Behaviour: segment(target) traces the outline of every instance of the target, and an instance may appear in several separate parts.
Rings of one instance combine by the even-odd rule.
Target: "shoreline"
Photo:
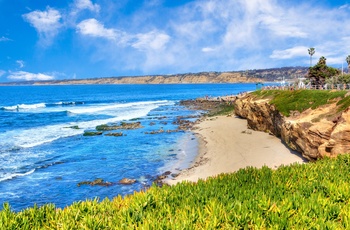
[[[266,166],[275,169],[282,165],[289,165],[295,163],[304,163],[308,161],[299,154],[299,153],[290,149],[278,138],[263,132],[251,130],[247,128],[247,120],[234,116],[218,116],[214,117],[203,117],[198,124],[196,124],[192,130],[196,137],[198,142],[198,151],[194,161],[190,167],[181,171],[176,177],[164,179],[164,184],[173,185],[183,181],[196,182],[200,179],[206,179],[224,173],[232,173],[250,166],[259,168]]]

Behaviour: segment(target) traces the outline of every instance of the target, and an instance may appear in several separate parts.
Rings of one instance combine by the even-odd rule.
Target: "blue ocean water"
[[[129,194],[143,189],[152,182],[155,176],[175,167],[186,167],[194,153],[193,148],[196,144],[191,132],[164,133],[152,135],[145,133],[160,129],[175,130],[177,125],[171,123],[179,116],[193,115],[199,113],[178,105],[179,100],[210,96],[214,97],[255,90],[255,84],[173,84],[171,85],[88,85],[54,86],[4,86],[0,88],[0,205],[8,201],[15,212],[25,208],[50,203],[62,208],[75,202],[98,197],[101,200],[107,197],[111,199],[115,196]],[[144,128],[132,130],[122,130],[124,137],[107,136],[83,136],[84,131],[93,131],[97,125],[118,123],[122,121],[131,122],[139,121]],[[92,181],[98,178],[114,183],[110,186],[92,186],[88,185],[76,186],[83,181]],[[123,185],[116,183],[124,177],[137,179],[137,183],[130,185]],[[70,128],[77,125],[79,129]]]

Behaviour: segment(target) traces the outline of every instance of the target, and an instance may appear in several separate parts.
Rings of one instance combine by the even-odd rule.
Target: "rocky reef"
[[[349,107],[337,113],[337,100],[314,109],[308,109],[302,112],[295,111],[291,111],[290,116],[283,116],[270,101],[270,99],[262,99],[252,94],[248,94],[235,100],[234,104],[235,110],[235,114],[243,118],[247,119],[248,128],[255,130],[267,132],[281,138],[282,141],[292,149],[298,151],[307,159],[313,161],[325,157],[332,157],[350,152],[350,112]]]

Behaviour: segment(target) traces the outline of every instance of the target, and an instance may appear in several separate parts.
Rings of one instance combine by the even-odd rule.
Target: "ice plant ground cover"
[[[3,209],[0,213],[0,229],[149,229],[233,229],[248,228],[259,229],[263,228],[296,229],[307,229],[312,228],[327,229],[348,229],[350,225],[350,155],[346,154],[333,159],[323,159],[314,163],[300,164],[294,164],[290,166],[282,166],[275,170],[265,167],[260,169],[249,167],[230,174],[223,174],[205,181],[201,180],[196,183],[183,182],[174,186],[152,187],[146,191],[136,192],[132,195],[114,197],[113,201],[106,198],[102,201],[96,200],[89,200],[75,203],[62,209],[50,204],[39,207],[29,208],[19,212],[13,212],[8,204],[4,204]]]

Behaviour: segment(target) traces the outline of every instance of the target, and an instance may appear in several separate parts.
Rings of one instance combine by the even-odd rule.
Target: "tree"
[[[308,52],[310,56],[310,68],[312,65],[312,57],[315,53],[315,48],[312,47],[308,49]]]
[[[346,59],[346,61],[348,64],[348,73],[350,73],[350,55],[348,55]]]
[[[318,88],[323,85],[324,85],[325,81],[333,76],[341,74],[339,73],[341,72],[337,69],[330,67],[329,68],[326,64],[326,58],[322,56],[319,60],[317,64],[313,67],[311,67],[309,68],[308,77],[310,80],[313,86],[317,86],[315,87]]]

